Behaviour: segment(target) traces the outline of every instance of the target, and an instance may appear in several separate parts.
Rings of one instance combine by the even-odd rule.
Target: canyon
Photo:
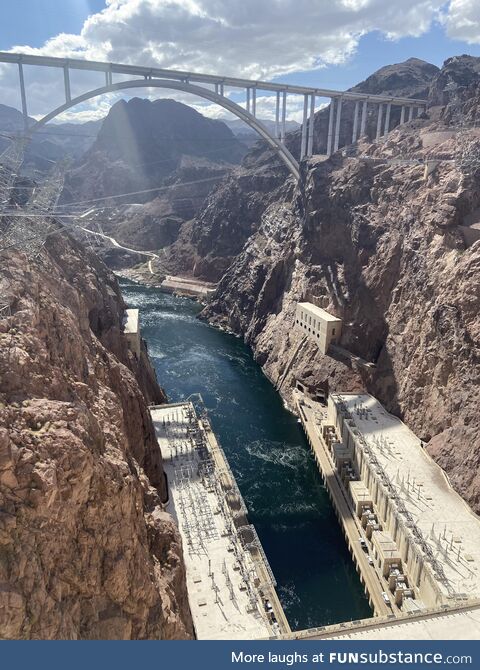
[[[129,247],[160,254],[146,265],[140,257],[97,242],[97,252],[113,268],[157,286],[167,273],[219,284],[199,318],[243,339],[289,408],[295,410],[294,389],[301,388],[310,397],[336,392],[372,393],[421,438],[423,444],[473,510],[480,513],[480,318],[480,208],[479,59],[463,56],[450,59],[440,68],[416,59],[379,70],[352,90],[429,99],[426,113],[397,127],[378,143],[374,139],[377,117],[373,111],[367,119],[366,134],[354,147],[301,161],[301,181],[297,185],[262,142],[248,147],[225,126],[172,101],[122,101],[113,107],[90,145],[82,149],[67,173],[61,204],[102,200],[95,216],[104,232]],[[14,249],[2,253],[0,287],[12,313],[0,322],[0,490],[3,510],[0,517],[0,626],[7,638],[50,638],[187,639],[194,636],[188,602],[180,536],[172,518],[164,509],[168,493],[148,404],[166,402],[143,344],[139,359],[128,348],[122,330],[125,305],[114,275],[70,233],[49,235],[40,255],[30,260]],[[343,320],[342,344],[324,354],[294,326],[297,302],[310,301]],[[329,119],[327,108],[315,114],[314,132],[319,148]],[[353,105],[346,103],[340,133],[345,143],[352,133]],[[293,155],[300,156],[300,130],[294,129],[285,140]],[[182,145],[182,123],[203,140]],[[146,191],[137,203],[116,199],[129,191]],[[154,143],[148,132],[161,116],[163,121]]]
[[[399,127],[380,143],[371,142],[376,117],[368,118],[367,135],[356,147],[354,156],[340,151],[329,159],[315,158],[302,162],[302,185],[298,188],[261,144],[249,152],[238,170],[213,188],[194,219],[182,228],[176,241],[164,249],[157,276],[170,272],[219,282],[217,290],[201,317],[244,338],[273,384],[281,382],[280,392],[290,406],[292,389],[299,383],[310,392],[370,390],[421,437],[426,448],[449,475],[454,486],[478,512],[480,505],[478,390],[479,376],[479,244],[477,234],[479,199],[477,169],[463,171],[458,161],[458,134],[469,144],[471,153],[478,152],[478,136],[472,127],[478,120],[480,59],[463,56],[448,60],[441,69],[414,59],[382,69],[356,88],[377,93],[427,95],[431,102],[425,115]],[[296,302],[310,300],[344,319],[343,349],[323,356],[312,342],[301,343],[301,336],[293,327]],[[325,127],[329,115],[323,109],[315,117],[316,132]],[[347,111],[340,131],[347,138],[351,132],[352,121]],[[299,134],[292,133],[286,140],[293,153],[298,152]],[[425,163],[441,158],[426,177]],[[369,369],[357,363],[356,357],[374,364]],[[139,273],[148,282],[155,282],[148,272]]]
[[[237,193],[234,212],[231,200],[225,200],[229,180],[215,189],[199,215],[193,239],[204,258],[224,256],[227,269],[212,300],[206,307],[202,317],[241,336],[252,346],[256,359],[275,384],[290,366],[280,390],[288,404],[297,381],[311,392],[370,390],[392,412],[402,418],[423,440],[427,449],[448,474],[454,486],[478,512],[480,508],[480,426],[478,412],[480,371],[479,316],[480,242],[465,238],[465,230],[476,220],[479,206],[478,167],[465,175],[455,161],[456,145],[450,128],[466,118],[468,140],[478,152],[478,135],[467,128],[478,119],[479,92],[478,83],[479,59],[457,57],[434,74],[429,88],[432,102],[427,115],[394,130],[380,145],[364,140],[356,152],[363,160],[338,153],[328,160],[303,161],[302,169],[303,189],[296,189],[290,180],[260,196],[253,164],[249,173],[247,193]],[[293,329],[296,302],[310,300],[344,319],[343,349],[376,365],[368,370],[340,352],[322,355],[314,343],[304,342],[293,362],[290,355],[300,344],[301,334]],[[406,162],[409,158],[422,159],[445,155],[451,160],[439,163],[431,175],[424,177],[424,165]],[[235,231],[233,253],[226,255],[219,244],[227,237],[231,220]],[[208,271],[210,264],[196,262],[191,271],[203,278],[219,279]],[[258,199],[262,202],[250,221],[244,214],[246,204]],[[258,171],[269,180],[272,168],[263,166],[264,156],[260,154]],[[387,161],[395,157],[406,160],[397,164]],[[246,241],[238,254],[239,237]]]

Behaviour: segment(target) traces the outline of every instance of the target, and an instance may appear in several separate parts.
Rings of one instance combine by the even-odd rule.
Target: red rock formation
[[[120,638],[187,638],[192,636],[179,534],[170,516],[163,511],[161,500],[167,496],[162,464],[146,401],[161,402],[164,398],[144,350],[139,361],[128,351],[121,327],[124,307],[116,281],[100,262],[63,234],[50,237],[41,255],[32,262],[19,252],[2,252],[0,272],[0,290],[11,306],[12,316],[0,319],[0,501],[0,632],[4,638]]]

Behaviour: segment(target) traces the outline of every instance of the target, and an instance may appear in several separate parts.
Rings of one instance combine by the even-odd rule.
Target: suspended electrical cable
[[[207,178],[186,182],[183,182],[172,185],[155,187],[156,188],[147,189],[125,193],[107,195],[97,198],[61,204],[57,206],[57,212],[60,207],[64,208],[74,205],[88,204],[116,198],[120,198],[132,195],[136,195],[166,190],[175,189],[196,184],[217,181],[224,179],[225,175],[221,175],[213,177]],[[143,203],[129,203],[132,204],[145,204]]]

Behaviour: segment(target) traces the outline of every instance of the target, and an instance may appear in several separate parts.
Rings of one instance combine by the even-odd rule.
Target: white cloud
[[[447,33],[450,38],[462,40],[470,44],[476,44],[480,43],[480,3],[476,0],[451,0],[448,10],[444,17],[444,23],[446,27]]]
[[[61,34],[53,37],[40,48],[17,46],[14,50],[38,54],[140,64],[260,79],[271,79],[294,72],[318,70],[330,64],[342,64],[353,56],[361,36],[377,30],[392,40],[406,36],[419,36],[427,31],[434,20],[441,16],[450,35],[471,41],[479,41],[480,8],[478,0],[452,0],[445,10],[445,0],[397,0],[393,2],[382,0],[107,0],[107,8],[87,18],[79,35]],[[29,112],[36,117],[62,103],[63,87],[62,72],[25,67],[29,98]],[[19,107],[16,67],[0,65],[0,86],[2,90],[2,102]],[[72,74],[73,94],[101,84],[99,76],[77,71]],[[76,118],[99,118],[105,105],[96,102],[79,110]],[[272,115],[273,98],[266,96],[259,98],[259,114]],[[301,119],[301,105],[292,97],[290,118]],[[204,105],[196,100],[196,105],[212,116],[224,115],[209,104]],[[75,109],[65,115],[72,120],[77,115]],[[160,97],[155,90],[149,97]],[[135,94],[144,95],[144,89]],[[317,78],[321,86],[321,73]]]

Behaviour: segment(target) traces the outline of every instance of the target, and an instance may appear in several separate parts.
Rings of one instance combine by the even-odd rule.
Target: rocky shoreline
[[[216,284],[200,280],[194,277],[163,275],[159,276],[150,270],[148,263],[147,266],[143,266],[130,269],[119,270],[115,271],[116,276],[124,278],[147,287],[151,287],[156,288],[162,292],[179,296],[198,299],[203,305],[211,294],[213,294],[216,288]]]

